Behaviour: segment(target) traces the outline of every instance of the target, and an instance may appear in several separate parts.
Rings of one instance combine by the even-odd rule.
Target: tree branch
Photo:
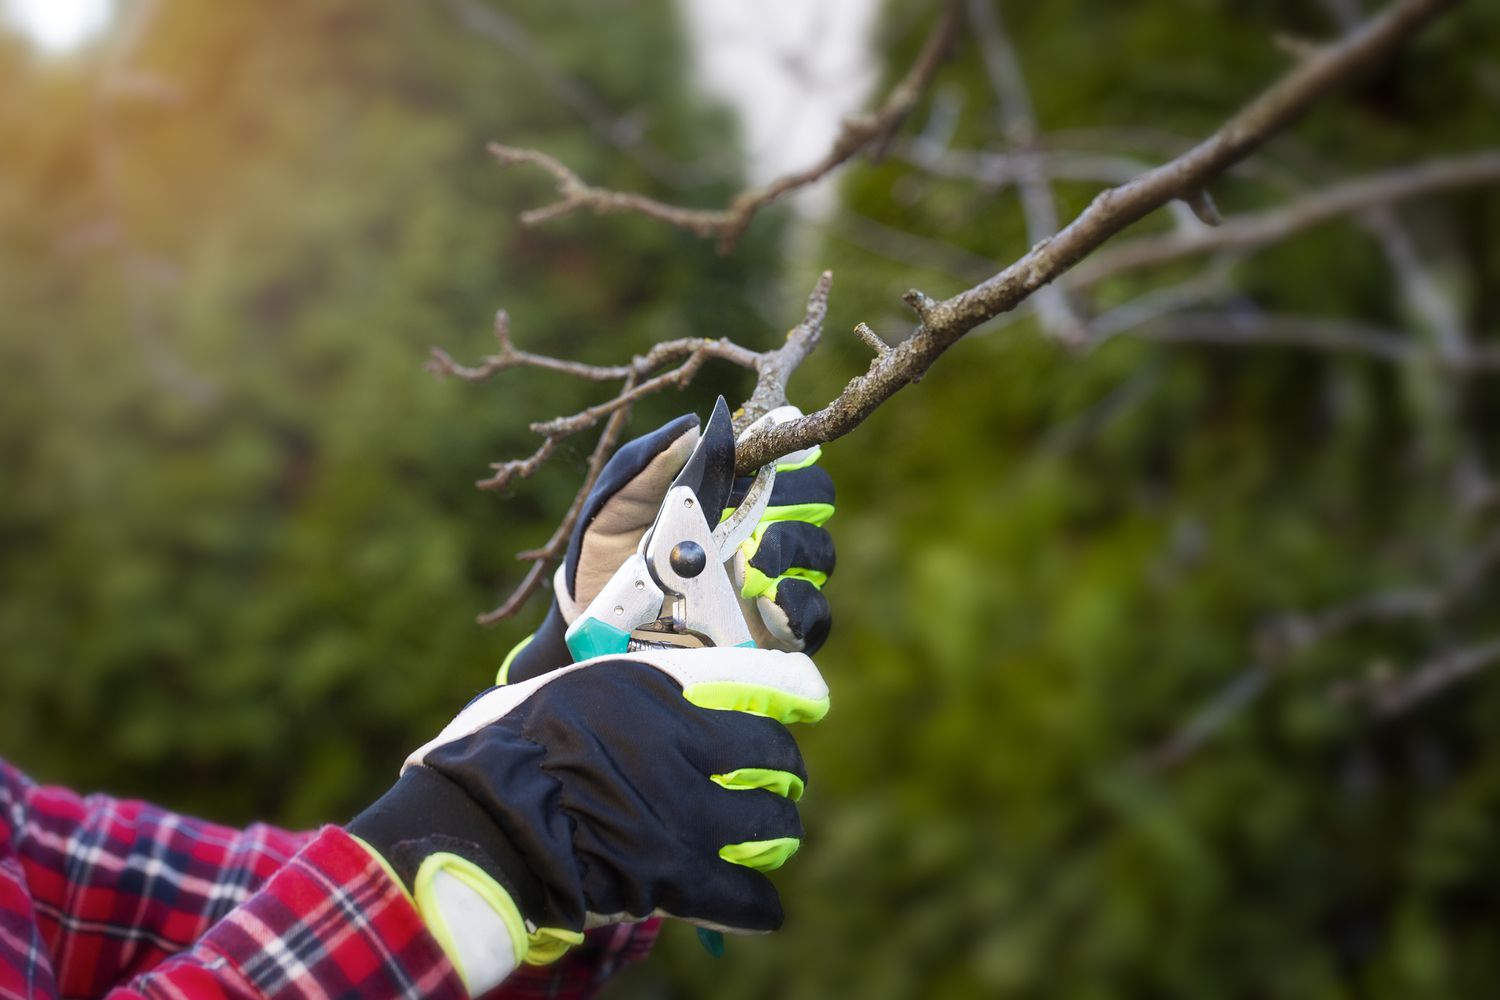
[[[1472,555],[1460,562],[1442,583],[1429,589],[1400,588],[1376,591],[1314,613],[1285,614],[1256,635],[1257,661],[1243,670],[1190,717],[1184,725],[1145,756],[1143,765],[1154,772],[1176,767],[1195,754],[1268,687],[1274,676],[1296,657],[1337,636],[1366,625],[1433,622],[1443,618],[1480,587],[1500,562],[1500,533],[1485,540]]]
[[[818,345],[826,316],[833,278],[832,271],[823,271],[809,296],[803,320],[788,332],[782,347],[759,355],[755,366],[758,377],[756,387],[735,420],[736,431],[742,430],[771,410],[787,404],[786,384],[796,370]]]
[[[1012,308],[1067,271],[1112,236],[1166,203],[1204,189],[1214,178],[1297,119],[1318,100],[1391,53],[1433,18],[1450,8],[1456,0],[1397,0],[1384,13],[1301,63],[1225,123],[1217,132],[1181,156],[1123,185],[1104,191],[1067,227],[985,282],[940,302],[930,302],[917,310],[921,321],[913,334],[871,365],[869,372],[851,380],[832,403],[809,416],[757,432],[739,452],[742,473],[783,455],[845,435],[904,386],[919,378],[945,351],[976,326]]]
[[[1049,177],[1030,156],[1038,142],[1038,128],[1028,88],[1015,50],[993,0],[968,0],[968,18],[974,29],[986,74],[997,97],[999,127],[1008,140],[1012,152],[1020,153],[1025,163],[1017,178],[1017,188],[1028,239],[1034,245],[1055,235],[1060,224]],[[1034,306],[1042,328],[1065,344],[1079,346],[1086,337],[1085,325],[1069,301],[1065,290],[1058,285],[1047,285],[1037,291]]]
[[[1271,314],[1227,314],[1212,312],[1190,311],[1169,314],[1132,333],[1136,338],[1167,343],[1193,343],[1236,347],[1291,346],[1323,351],[1358,354],[1397,364],[1410,362],[1420,357],[1420,350],[1413,341],[1394,332],[1349,321],[1312,317]]]
[[[1208,252],[1255,249],[1348,214],[1460,188],[1500,183],[1500,150],[1483,152],[1403,167],[1346,182],[1303,196],[1279,208],[1233,219],[1216,228],[1172,232],[1130,240],[1095,254],[1073,271],[1069,279],[1070,287],[1083,288],[1127,271],[1151,267]]]
[[[1346,684],[1335,690],[1334,697],[1345,704],[1365,704],[1377,719],[1388,720],[1406,713],[1446,690],[1500,661],[1500,637],[1494,637],[1479,643],[1437,656],[1425,662],[1403,677],[1395,678],[1382,674],[1357,683]]]
[[[1018,183],[1024,176],[1040,174],[1052,180],[1086,183],[1119,184],[1128,182],[1150,168],[1150,164],[1137,158],[1118,154],[1049,149],[1037,146],[1023,151],[994,152],[959,149],[939,145],[919,137],[899,143],[894,154],[901,160],[940,178],[975,182],[990,189]]]
[[[443,0],[453,17],[470,33],[502,46],[510,56],[524,65],[558,101],[572,110],[593,132],[639,165],[653,178],[677,187],[703,182],[701,172],[672,161],[646,141],[643,131],[633,115],[616,113],[588,87],[562,70],[547,54],[541,44],[516,20],[495,7],[477,0]]]
[[[532,561],[531,566],[519,584],[499,607],[477,617],[478,624],[491,625],[514,615],[543,584],[547,570],[565,555],[573,528],[602,469],[617,446],[630,413],[630,406],[618,408],[611,416],[589,458],[584,480],[569,509],[547,542],[541,548],[520,553],[517,558]],[[635,385],[634,375],[628,375],[622,389],[628,393]]]
[[[1398,218],[1392,206],[1383,203],[1361,212],[1361,221],[1380,243],[1390,266],[1397,277],[1404,299],[1435,345],[1439,356],[1450,363],[1461,361],[1470,351],[1469,337],[1460,320],[1456,303],[1442,292],[1418,250],[1411,234]],[[1342,30],[1347,30],[1357,24],[1362,15],[1362,0],[1323,0],[1323,6]]]
[[[847,118],[829,151],[813,165],[779,178],[762,187],[745,189],[725,209],[697,209],[670,204],[639,194],[614,191],[590,185],[557,159],[538,151],[491,143],[488,150],[504,165],[531,164],[549,173],[556,183],[559,200],[550,205],[521,214],[524,225],[535,225],[583,210],[599,215],[623,213],[639,214],[704,237],[716,238],[720,252],[731,252],[759,211],[792,191],[814,184],[867,148],[876,153],[905,120],[941,64],[952,41],[958,16],[958,0],[950,0],[910,69],[875,111]]]

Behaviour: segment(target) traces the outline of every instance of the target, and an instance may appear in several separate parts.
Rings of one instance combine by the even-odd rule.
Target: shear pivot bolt
[[[693,578],[702,573],[707,564],[707,556],[702,546],[692,540],[684,540],[675,545],[669,555],[669,562],[673,571],[683,578]]]
[[[623,606],[616,606],[614,609],[614,614],[617,616],[623,616],[624,612]]]

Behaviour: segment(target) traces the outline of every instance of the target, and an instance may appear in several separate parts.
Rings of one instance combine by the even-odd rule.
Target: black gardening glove
[[[796,808],[807,774],[786,722],[818,720],[828,709],[827,687],[807,656],[767,650],[724,648],[656,651],[591,660],[526,681],[491,689],[470,703],[438,737],[411,755],[396,785],[347,827],[390,866],[411,891],[422,916],[475,995],[497,984],[522,961],[551,961],[592,926],[665,914],[721,931],[762,932],[777,929],[783,917],[776,890],[762,872],[777,868],[796,850],[803,832]]]

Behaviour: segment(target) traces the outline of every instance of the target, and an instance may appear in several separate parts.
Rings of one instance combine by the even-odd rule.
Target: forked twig
[[[716,241],[721,253],[731,252],[757,214],[764,208],[788,194],[819,181],[866,149],[877,155],[908,116],[931,81],[951,45],[959,17],[959,0],[949,0],[911,68],[876,110],[847,118],[829,150],[815,163],[763,185],[743,190],[723,209],[699,209],[670,204],[641,194],[615,191],[590,185],[568,166],[544,152],[491,142],[489,152],[504,165],[531,164],[550,174],[556,184],[558,200],[549,205],[522,213],[521,222],[530,227],[583,210],[597,215],[636,213]]]
[[[459,364],[444,350],[434,348],[427,368],[436,374],[482,382],[514,368],[533,368],[565,374],[590,382],[620,382],[617,393],[608,399],[573,414],[531,424],[531,430],[542,437],[535,451],[525,458],[492,464],[492,475],[476,484],[483,490],[500,490],[535,473],[555,452],[562,441],[604,422],[604,427],[588,461],[586,475],[564,518],[544,545],[517,555],[532,564],[520,583],[499,607],[478,617],[481,624],[492,624],[514,615],[545,582],[547,572],[565,553],[572,531],[603,466],[617,446],[634,404],[669,387],[681,388],[691,383],[708,360],[722,360],[757,373],[756,386],[735,420],[741,428],[768,411],[787,402],[786,386],[790,376],[816,347],[820,339],[832,283],[832,272],[823,272],[811,293],[802,320],[787,333],[783,345],[760,353],[725,339],[684,338],[660,343],[624,364],[611,366],[588,365],[519,350],[512,340],[508,315],[502,310],[495,315],[494,334],[500,348],[473,365]]]

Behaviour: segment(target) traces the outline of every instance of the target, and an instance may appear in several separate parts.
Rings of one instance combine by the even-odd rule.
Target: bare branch
[[[1183,199],[1197,220],[1207,226],[1214,227],[1222,225],[1224,221],[1212,196],[1206,188],[1188,193]]]
[[[1254,313],[1180,312],[1167,315],[1131,333],[1136,338],[1169,343],[1193,343],[1236,347],[1291,346],[1317,350],[1358,354],[1393,363],[1404,363],[1420,358],[1420,350],[1413,341],[1397,333],[1353,322],[1326,318]]]
[[[1392,677],[1382,672],[1359,682],[1346,683],[1335,689],[1334,697],[1342,703],[1367,706],[1377,718],[1387,720],[1406,713],[1455,685],[1500,662],[1500,636],[1434,657],[1401,678]]]
[[[1439,357],[1451,367],[1461,367],[1472,349],[1455,303],[1442,292],[1418,250],[1410,233],[1400,222],[1392,206],[1388,203],[1374,206],[1360,214],[1361,222],[1379,241],[1388,263],[1397,278],[1403,299],[1435,346]]]
[[[990,152],[943,147],[919,137],[898,144],[895,153],[901,160],[938,177],[953,180],[973,181],[988,188],[996,188],[1018,183],[1025,176],[1039,174],[1052,180],[1088,183],[1121,184],[1133,179],[1150,168],[1150,164],[1137,158],[1118,154],[1083,152],[1035,147],[1022,151]]]
[[[986,73],[998,99],[999,125],[1014,151],[1025,155],[1035,148],[1038,137],[1038,128],[1029,92],[1019,60],[993,0],[969,0],[967,7],[969,20],[975,31]],[[1034,245],[1053,236],[1060,227],[1050,179],[1033,160],[1018,176],[1017,187],[1028,239]],[[1085,326],[1061,286],[1047,285],[1037,291],[1034,306],[1043,329],[1063,343],[1076,346],[1086,338]]]
[[[1125,184],[1101,193],[1089,207],[1055,237],[1036,246],[1011,266],[976,286],[934,305],[914,333],[863,374],[853,379],[832,403],[811,415],[758,432],[740,449],[740,471],[749,471],[777,457],[845,435],[896,392],[926,371],[945,351],[976,326],[1015,307],[1039,289],[1062,275],[1113,235],[1172,200],[1202,189],[1214,178],[1290,124],[1318,100],[1392,52],[1428,22],[1451,7],[1456,0],[1397,0],[1382,14],[1297,66],[1234,116],[1213,135],[1179,157]]]
[[[1051,181],[1114,185],[1126,183],[1152,168],[1151,161],[1115,150],[1099,151],[1081,147],[1115,138],[1127,145],[1138,142],[1166,157],[1176,156],[1193,146],[1193,142],[1143,129],[1065,129],[1039,136],[1029,151],[992,151],[946,147],[923,134],[897,143],[895,154],[903,161],[941,179],[971,181],[989,190],[1017,184],[1028,173],[1039,173]],[[1301,173],[1260,156],[1238,162],[1225,170],[1223,174],[1263,183],[1289,194],[1304,191],[1307,186]],[[1175,209],[1180,201],[1168,204]]]
[[[762,357],[727,340],[686,338],[660,344],[619,369],[627,383],[615,397],[570,415],[532,424],[530,429],[544,438],[538,449],[527,459],[494,464],[494,475],[476,484],[483,490],[505,489],[517,478],[528,478],[549,458],[561,441],[591,428],[607,417],[667,388],[682,388],[691,382],[706,361],[713,359],[724,360],[754,370]],[[539,366],[599,382],[598,372],[617,370],[583,366],[575,371],[565,362],[526,354]],[[673,361],[680,362],[674,367],[658,374],[650,374]]]
[[[1131,333],[1166,316],[1172,316],[1204,303],[1223,298],[1230,290],[1229,279],[1236,259],[1228,256],[1213,258],[1201,272],[1180,283],[1154,289],[1092,318],[1088,325],[1089,347],[1095,349],[1115,336]]]
[[[499,351],[482,359],[478,365],[468,366],[460,364],[440,348],[431,348],[431,357],[426,366],[434,374],[451,376],[474,382],[483,381],[502,371],[515,367],[534,367],[557,372],[592,381],[618,381],[631,374],[632,366],[594,366],[516,350],[510,338],[508,313],[502,309],[497,312],[493,330],[500,347]]]
[[[1450,363],[1458,362],[1469,353],[1469,337],[1461,324],[1454,301],[1442,294],[1417,249],[1411,235],[1401,223],[1391,205],[1383,204],[1366,209],[1361,215],[1361,221],[1380,243],[1388,261],[1399,282],[1403,297],[1435,343],[1439,356]],[[1341,29],[1347,30],[1359,21],[1362,14],[1362,0],[1323,0],[1323,6]]]
[[[1151,770],[1166,770],[1185,762],[1223,729],[1240,712],[1268,688],[1271,681],[1294,658],[1335,637],[1366,625],[1433,622],[1447,615],[1479,588],[1500,563],[1500,533],[1485,540],[1472,555],[1460,562],[1442,583],[1430,589],[1401,588],[1377,591],[1328,608],[1315,614],[1291,614],[1280,617],[1256,635],[1257,661],[1244,669],[1169,737],[1144,757],[1144,765]]]
[[[740,428],[787,401],[785,384],[817,345],[822,333],[832,281],[832,272],[823,272],[811,293],[803,319],[788,332],[781,347],[757,353],[725,339],[685,338],[663,342],[621,366],[599,366],[580,364],[518,350],[511,339],[508,314],[498,311],[493,329],[500,349],[471,367],[457,363],[445,352],[434,348],[428,368],[435,373],[478,382],[513,368],[538,368],[594,382],[621,381],[615,396],[571,415],[534,423],[530,428],[543,439],[527,458],[492,464],[493,474],[477,484],[481,489],[498,490],[535,473],[556,451],[562,440],[606,422],[589,460],[587,474],[563,521],[545,545],[518,555],[533,564],[517,588],[501,606],[479,617],[480,624],[493,624],[515,613],[544,583],[546,569],[565,553],[571,530],[602,467],[615,447],[634,403],[665,388],[686,386],[708,360],[722,360],[756,372],[757,386],[735,420]]]
[[[705,237],[723,234],[729,222],[730,213],[723,210],[696,210],[668,204],[639,194],[618,192],[589,185],[572,170],[551,156],[537,150],[518,148],[492,142],[487,148],[503,165],[532,164],[551,174],[556,183],[559,200],[545,207],[524,212],[520,217],[523,225],[534,226],[582,209],[601,215],[620,213],[640,214]]]
[[[891,348],[864,322],[860,322],[855,326],[854,331],[857,337],[876,354],[877,359],[882,358],[890,352]]]
[[[1192,305],[1196,282],[1169,290],[1184,293],[1159,298],[1151,293],[1092,320],[1089,331],[1095,345],[1113,336],[1123,335],[1164,343],[1244,347],[1284,346],[1358,355],[1396,365],[1426,363],[1427,356],[1421,343],[1399,332],[1356,322],[1331,318],[1262,313],[1251,310],[1220,312],[1181,310],[1181,305]],[[1500,372],[1500,349],[1474,349],[1456,358],[1439,354],[1435,361],[1442,371],[1460,375]]]
[[[1068,282],[1074,288],[1086,287],[1123,272],[1162,264],[1208,252],[1236,249],[1248,250],[1264,246],[1331,220],[1376,206],[1388,205],[1459,188],[1500,183],[1500,150],[1479,153],[1404,167],[1349,181],[1302,197],[1279,208],[1234,219],[1216,228],[1180,231],[1134,239],[1097,253],[1073,271]]]
[[[1170,770],[1184,763],[1221,732],[1225,727],[1266,690],[1272,677],[1272,670],[1261,664],[1253,664],[1237,674],[1213,697],[1191,714],[1187,721],[1170,736],[1144,755],[1139,764],[1145,769],[1154,772]]]
[[[982,279],[993,273],[995,265],[993,260],[946,242],[898,229],[851,211],[845,211],[821,226],[824,232],[877,256],[969,284]]]
[[[1396,0],[1385,13],[1304,60],[1202,142],[1167,163],[1100,194],[1086,210],[1053,237],[1041,241],[1009,267],[951,298],[938,301],[915,289],[903,296],[920,318],[911,336],[890,347],[863,325],[855,331],[876,353],[866,373],[851,380],[833,403],[801,419],[756,432],[738,451],[739,472],[747,473],[776,458],[847,434],[901,387],[919,380],[942,353],[981,323],[1017,308],[1117,233],[1156,209],[1180,201],[1194,206],[1200,217],[1216,218],[1205,192],[1213,180],[1287,126],[1319,99],[1395,49],[1455,0]],[[569,416],[532,425],[544,439],[532,457],[496,466],[495,486],[531,472],[553,453],[559,440],[608,420],[613,427],[639,398],[666,387],[686,385],[708,358],[720,358],[757,371],[757,386],[739,417],[742,426],[786,399],[785,381],[816,345],[825,319],[831,278],[825,273],[811,294],[804,319],[778,349],[760,354],[726,341],[687,339],[664,344],[622,366],[580,366],[515,350],[502,323],[497,324],[500,352],[469,368],[435,352],[432,368],[461,378],[482,379],[513,366],[539,367],[597,381],[624,378],[616,397]],[[781,195],[816,180],[858,152],[882,141],[904,118],[931,77],[955,28],[957,1],[949,5],[914,66],[877,112],[850,121],[832,151],[817,165],[736,199],[729,209],[710,213],[591,187],[560,162],[540,152],[495,147],[502,161],[534,163],[557,181],[560,201],[525,217],[532,223],[584,208],[597,212],[636,211],[732,245],[757,210]],[[1173,257],[1179,242],[1208,240],[1195,251],[1255,246],[1267,231],[1300,227],[1308,214],[1324,218],[1393,193],[1405,197],[1487,179],[1500,169],[1500,154],[1486,154],[1345,185],[1305,205],[1287,221],[1287,209],[1187,235],[1172,235]],[[1394,359],[1408,349],[1379,331],[1311,329],[1304,324],[1289,341],[1347,346]],[[528,584],[535,589],[540,566],[563,544],[561,533],[539,551]],[[1021,176],[1046,190],[1045,176]],[[1178,317],[1179,329],[1194,319]]]
[[[758,377],[755,389],[736,417],[736,429],[741,430],[772,410],[787,403],[786,385],[791,376],[818,345],[826,316],[833,278],[832,271],[823,271],[809,296],[803,320],[788,332],[782,347],[760,355],[755,365]]]
[[[1273,44],[1280,50],[1293,58],[1301,60],[1315,57],[1321,50],[1321,44],[1304,37],[1284,32],[1278,32],[1272,38]]]
[[[568,511],[543,547],[519,554],[518,558],[532,561],[532,566],[507,599],[499,607],[478,617],[477,622],[482,625],[494,624],[515,614],[542,585],[547,570],[565,555],[573,528],[602,469],[618,443],[631,411],[628,406],[616,410],[611,416],[590,456],[583,482]],[[627,392],[634,387],[635,381],[632,374],[626,378],[624,388]]]
[[[477,36],[500,45],[565,106],[572,110],[592,131],[632,160],[655,179],[679,188],[705,180],[701,171],[672,160],[646,141],[640,124],[633,115],[615,113],[594,91],[564,71],[547,56],[545,48],[516,20],[496,7],[476,0],[443,0],[453,16],[467,30]]]
[[[489,150],[503,165],[532,164],[548,172],[556,182],[559,200],[548,206],[526,212],[520,217],[524,225],[535,225],[582,210],[601,215],[628,212],[642,215],[702,236],[716,238],[720,252],[731,252],[759,211],[789,193],[815,183],[866,149],[877,153],[892,134],[901,126],[943,61],[956,29],[958,1],[950,0],[912,66],[875,111],[847,118],[829,151],[813,165],[777,179],[764,186],[743,191],[724,209],[695,209],[666,203],[638,194],[612,191],[587,184],[575,172],[544,152],[491,143]]]
[[[459,364],[445,351],[434,347],[426,367],[435,374],[450,376],[473,382],[483,381],[511,368],[528,367],[550,371],[593,382],[620,381],[624,383],[617,396],[571,415],[532,424],[530,429],[543,437],[537,448],[528,458],[492,464],[493,475],[476,483],[483,490],[501,490],[518,478],[530,478],[554,453],[560,441],[596,426],[603,419],[629,409],[634,403],[665,388],[686,386],[708,359],[722,360],[756,371],[767,357],[723,339],[685,338],[662,342],[623,365],[607,366],[590,365],[518,350],[511,339],[509,315],[502,309],[495,316],[494,331],[500,349],[474,365]],[[673,363],[677,366],[663,372],[659,370]]]

